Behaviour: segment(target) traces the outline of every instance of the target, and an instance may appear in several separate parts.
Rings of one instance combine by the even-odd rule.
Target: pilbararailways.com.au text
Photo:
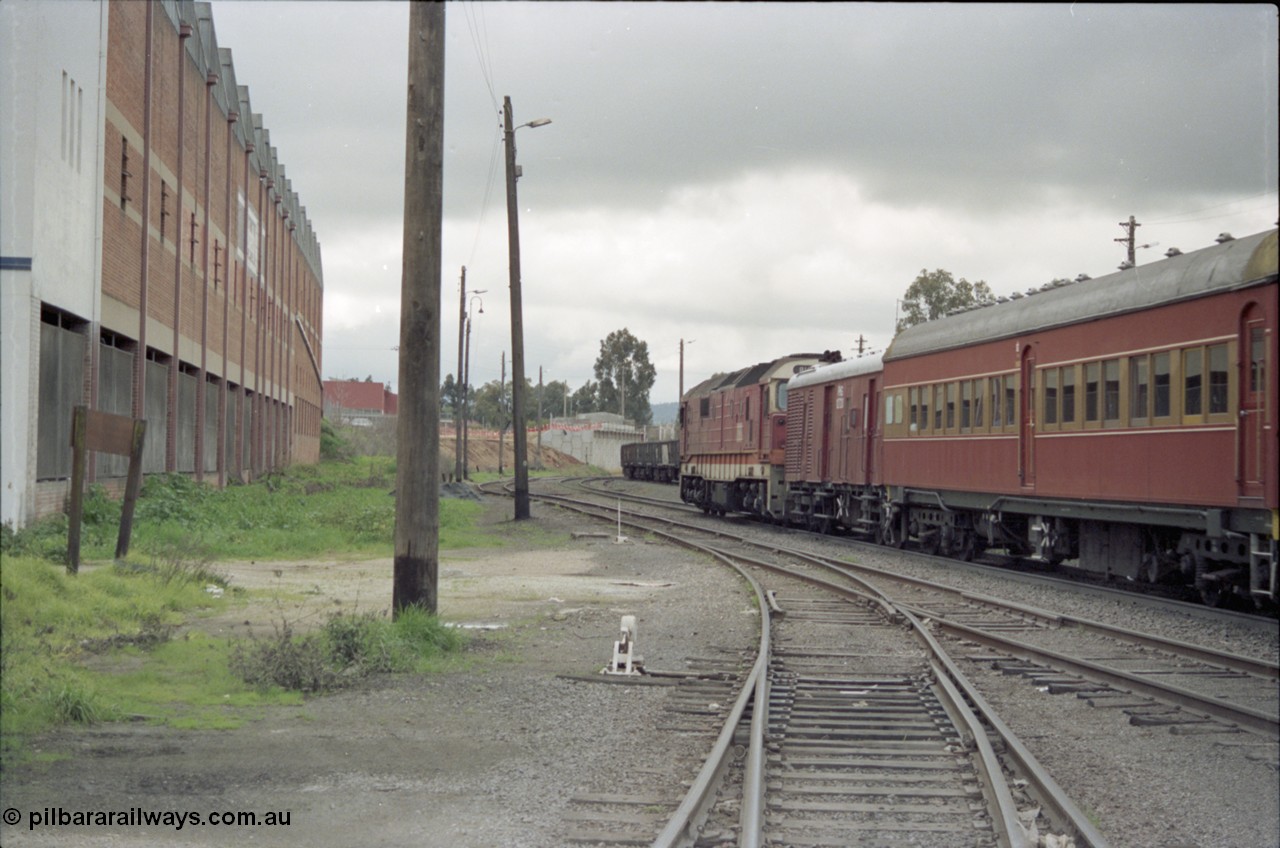
[[[291,826],[291,811],[213,811],[209,812],[160,810],[152,810],[136,807],[120,810],[89,810],[46,807],[25,812],[14,808],[4,809],[3,818],[4,823],[15,827],[25,820],[28,830],[52,827],[99,826],[122,827],[169,827],[178,832],[185,827],[220,826],[256,827],[261,826]]]

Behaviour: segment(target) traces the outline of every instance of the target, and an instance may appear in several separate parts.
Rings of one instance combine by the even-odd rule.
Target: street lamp
[[[472,296],[468,307],[465,325],[465,347],[462,390],[463,394],[462,437],[461,455],[462,459],[462,474],[459,481],[468,479],[469,475],[468,457],[469,419],[469,358],[470,338],[472,319],[471,311],[474,307],[476,301],[480,301],[479,314],[483,314],[483,299],[479,296],[488,290],[477,290]]]
[[[551,119],[541,118],[513,127],[512,109],[510,97],[505,97],[503,106],[508,220],[512,345],[512,399],[515,482],[514,497],[515,501],[514,518],[520,520],[529,518],[528,466],[526,454],[524,408],[524,369],[518,214],[516,183],[521,171],[516,164],[516,153],[514,140],[515,130],[524,127],[534,128],[551,124]]]

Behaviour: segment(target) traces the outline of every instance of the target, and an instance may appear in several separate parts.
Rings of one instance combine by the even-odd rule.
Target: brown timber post
[[[440,289],[441,285],[445,4],[434,2],[411,2],[410,15],[403,255],[399,365],[400,402],[397,429],[397,483],[393,591],[393,616],[410,607],[418,607],[433,615],[437,610],[439,485],[439,435]]]

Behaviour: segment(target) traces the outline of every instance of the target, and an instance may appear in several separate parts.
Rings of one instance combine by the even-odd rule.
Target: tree
[[[568,384],[563,381],[551,381],[541,386],[541,398],[539,398],[537,385],[532,388],[529,395],[532,414],[536,417],[539,405],[541,407],[542,421],[563,415],[567,408],[566,400],[571,394]]]
[[[472,392],[470,406],[470,418],[487,427],[504,430],[510,421],[511,397],[511,382],[490,381]]]
[[[656,377],[656,372],[649,360],[647,343],[636,338],[626,328],[609,333],[601,343],[600,354],[595,364],[594,373],[599,382],[598,401],[602,410],[619,412],[625,418],[644,424],[649,423],[652,417],[648,395]]]
[[[971,283],[962,277],[957,281],[949,271],[939,269],[932,272],[923,269],[903,294],[903,312],[895,330],[899,332],[908,327],[944,316],[951,311],[959,308],[993,302],[995,298],[989,286],[983,281]]]
[[[442,412],[447,409],[451,410],[454,420],[460,420],[462,413],[462,384],[454,380],[453,374],[447,374],[440,390],[440,399]]]
[[[599,395],[599,383],[588,380],[570,396],[570,415],[598,411],[602,410]]]

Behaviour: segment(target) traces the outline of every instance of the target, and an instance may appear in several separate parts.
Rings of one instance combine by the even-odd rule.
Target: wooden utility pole
[[[1119,222],[1119,224],[1127,233],[1126,237],[1113,239],[1118,243],[1122,243],[1127,244],[1127,260],[1130,266],[1136,265],[1136,251],[1135,242],[1136,230],[1141,224],[1136,221],[1135,216],[1130,215],[1128,222]]]
[[[458,338],[458,366],[456,374],[459,381],[463,380],[464,360],[464,334],[466,323],[466,269],[464,265],[461,270],[460,293],[459,329]],[[461,404],[455,404],[455,479],[460,482],[464,479],[464,460],[462,446],[462,421],[465,416],[465,411]],[[455,390],[455,398],[459,397],[458,392],[463,389],[460,384]]]
[[[517,194],[516,183],[519,173],[516,163],[511,97],[505,97],[503,106],[509,248],[509,278],[511,307],[513,387],[512,393],[513,463],[515,470],[514,501],[514,520],[524,520],[530,517],[527,458],[526,454],[524,408],[524,360],[521,281]]]
[[[396,508],[393,593],[393,616],[410,607],[419,607],[434,615],[437,611],[439,519],[439,434],[440,292],[441,288],[445,5],[437,2],[412,2],[410,12],[403,255],[399,360],[399,395]]]

